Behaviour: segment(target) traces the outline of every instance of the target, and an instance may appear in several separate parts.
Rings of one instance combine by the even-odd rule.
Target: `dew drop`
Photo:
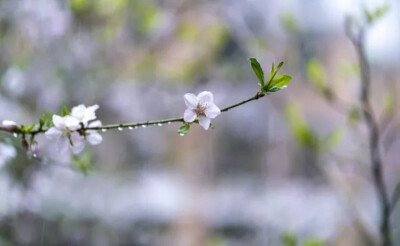
[[[101,129],[102,132],[106,132],[108,130],[106,129]]]
[[[133,130],[134,128],[131,126],[128,127],[129,130]]]
[[[34,158],[37,158],[37,154],[35,152],[33,155]]]
[[[124,129],[122,127],[118,127],[118,131],[122,131]]]
[[[159,126],[163,126],[163,124],[161,123],[156,124]]]
[[[13,133],[13,137],[16,138],[18,137],[18,134],[17,133]]]
[[[142,128],[146,128],[147,126],[146,125],[142,125]]]
[[[168,122],[168,124],[171,124],[173,122]]]
[[[184,136],[186,134],[180,133],[179,134],[180,136]]]

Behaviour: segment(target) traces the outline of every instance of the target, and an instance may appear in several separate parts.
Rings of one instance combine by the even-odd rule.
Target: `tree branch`
[[[380,151],[380,136],[379,127],[371,106],[370,101],[371,73],[370,68],[365,51],[365,34],[362,28],[357,36],[358,37],[350,36],[350,37],[356,49],[359,61],[361,80],[361,85],[360,102],[365,122],[368,128],[369,140],[369,150],[371,165],[371,170],[373,177],[375,187],[377,191],[381,209],[381,216],[380,231],[382,243],[383,246],[391,246],[392,244],[391,238],[390,211],[390,203],[388,193],[387,193],[383,170],[383,163]]]

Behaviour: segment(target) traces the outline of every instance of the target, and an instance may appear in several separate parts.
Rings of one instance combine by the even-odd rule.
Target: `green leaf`
[[[313,58],[307,62],[307,67],[306,65],[307,72],[307,76],[310,81],[318,91],[322,92],[324,89],[326,85],[326,73],[324,67],[320,61],[315,58]]]
[[[280,20],[281,24],[285,29],[286,31],[290,33],[294,33],[298,31],[298,26],[296,23],[296,21],[292,13],[285,13],[280,15]]]
[[[280,88],[286,86],[292,79],[292,77],[288,75],[282,74],[284,75],[280,75],[274,78],[270,84],[271,88],[275,87]]]
[[[33,128],[36,126],[34,124],[30,124],[27,128],[26,126],[25,132],[28,133],[33,130]]]
[[[321,240],[313,238],[308,238],[310,239],[306,239],[303,245],[306,246],[325,246],[325,243]]]
[[[366,9],[364,9],[364,14],[366,18],[368,23],[371,24],[373,23],[384,16],[390,9],[389,5],[387,4],[385,4],[377,8],[373,11],[370,11]]]
[[[296,235],[292,233],[286,233],[282,235],[281,236],[281,241],[283,245],[284,246],[297,246],[298,244],[298,240]]]
[[[188,123],[186,123],[182,125],[177,132],[178,134],[182,136],[186,135],[189,132],[190,128],[190,124]]]
[[[65,103],[62,103],[61,112],[61,116],[65,116],[69,114],[69,110],[67,106],[66,107]]]
[[[254,73],[258,79],[261,87],[264,87],[264,73],[262,68],[258,61],[254,58],[250,58],[251,66],[253,70]]]
[[[73,156],[73,166],[83,174],[86,175],[90,172],[94,170],[94,168],[92,165],[92,154],[88,151],[79,156]]]
[[[344,134],[343,129],[338,128],[333,131],[327,136],[323,139],[323,143],[322,141],[324,151],[329,151],[336,146],[337,146],[342,139]]]
[[[48,113],[43,114],[39,121],[39,129],[42,129],[44,127],[51,127],[53,124],[52,119],[53,113],[51,112],[46,112]]]
[[[317,133],[312,130],[311,126],[310,128],[301,114],[299,108],[293,104],[289,104],[286,109],[286,118],[288,122],[289,127],[296,142],[303,147],[310,149],[314,151],[320,151],[321,147],[320,139]]]
[[[270,74],[268,80],[266,87],[267,88],[272,88],[271,83],[274,79],[279,70],[281,69],[284,64],[284,62],[280,62],[277,67],[278,68],[274,69],[274,62],[272,65]]]

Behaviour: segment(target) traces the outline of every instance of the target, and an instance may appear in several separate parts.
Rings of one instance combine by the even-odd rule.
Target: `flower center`
[[[206,107],[199,104],[198,104],[196,108],[195,107],[194,112],[198,115],[204,115],[205,113]]]

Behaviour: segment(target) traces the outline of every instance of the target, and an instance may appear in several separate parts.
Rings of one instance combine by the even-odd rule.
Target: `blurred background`
[[[383,153],[388,191],[392,193],[400,179],[399,153],[400,149],[397,93],[399,89],[400,39],[400,5],[399,1],[303,0],[213,0],[0,0],[0,120],[11,120],[24,124],[36,123],[43,113],[50,111],[58,113],[63,102],[70,108],[82,103],[86,105],[99,104],[98,117],[105,124],[143,121],[182,116],[185,109],[183,94],[213,91],[216,104],[222,108],[253,96],[258,90],[257,80],[249,65],[248,57],[256,57],[267,72],[272,62],[285,61],[283,72],[292,75],[293,81],[287,89],[225,113],[213,121],[216,129],[205,131],[196,125],[183,138],[175,132],[181,125],[176,124],[102,133],[103,143],[76,157],[58,152],[50,141],[40,135],[38,159],[27,155],[16,138],[7,134],[1,134],[0,154],[0,245],[163,245],[192,246],[287,245],[296,240],[302,245],[375,245],[378,238],[379,208],[370,173],[367,134],[359,109],[358,96],[360,80],[356,53],[344,30],[345,15],[362,16],[363,9],[372,10],[387,3],[388,11],[368,32],[366,49],[372,66],[372,104],[381,124]],[[392,220],[396,245],[400,245],[399,210],[394,209]]]

